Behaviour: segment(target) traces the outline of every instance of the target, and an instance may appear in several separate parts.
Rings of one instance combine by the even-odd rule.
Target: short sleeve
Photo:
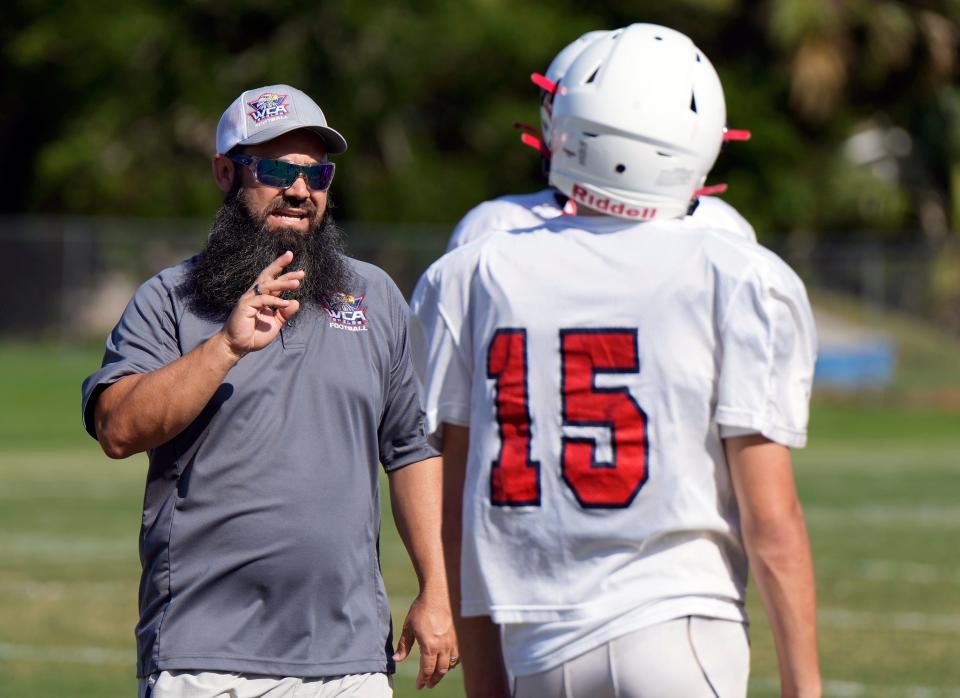
[[[419,280],[412,299],[412,342],[416,368],[424,401],[427,432],[435,444],[440,443],[442,423],[469,426],[472,376],[469,348],[464,346],[462,286],[469,283],[466,279],[449,279],[452,283],[445,283],[435,264]]]
[[[159,276],[155,276],[140,287],[131,300],[107,340],[101,368],[86,379],[82,386],[82,415],[85,428],[90,435],[97,439],[94,418],[94,409],[100,393],[111,384],[128,375],[147,373],[167,365],[182,355],[178,340],[177,323],[172,295]]]
[[[378,430],[380,460],[385,470],[391,471],[439,454],[429,444],[425,432],[422,403],[419,396],[409,341],[409,309],[400,292],[389,278],[385,278],[393,328],[390,371],[384,407]]]
[[[459,221],[451,235],[447,248],[447,252],[481,238],[491,231],[491,217],[484,212],[484,204],[480,204],[472,209]]]
[[[810,397],[816,353],[816,333],[811,309],[802,283],[786,265],[778,261],[772,270],[760,264],[745,275],[732,293],[720,322],[722,353],[716,417],[722,437],[756,433],[789,447],[804,447],[806,440]]]
[[[692,215],[693,219],[700,224],[709,227],[718,228],[734,234],[734,236],[753,242],[757,241],[756,232],[750,223],[732,206],[718,197],[707,196],[699,198],[699,203]]]

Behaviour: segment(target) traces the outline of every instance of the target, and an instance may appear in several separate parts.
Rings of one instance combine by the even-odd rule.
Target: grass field
[[[887,395],[880,406],[823,402],[813,412],[810,447],[796,454],[797,476],[815,552],[818,584],[821,649],[827,696],[960,697],[960,504],[960,413],[930,409],[914,398],[906,408]],[[10,369],[0,379],[4,403],[0,416],[0,695],[20,698],[127,697],[135,695],[133,637],[139,567],[136,549],[145,465],[145,457],[109,462],[79,426],[79,382],[99,362],[98,350],[60,350],[22,345],[0,345],[0,361]],[[384,516],[383,569],[392,597],[395,627],[415,592],[415,581],[390,520]],[[778,695],[772,643],[755,594],[751,593],[753,660],[751,696]],[[414,657],[401,667],[396,683],[398,697],[413,696]],[[431,693],[437,697],[463,695],[456,671]]]

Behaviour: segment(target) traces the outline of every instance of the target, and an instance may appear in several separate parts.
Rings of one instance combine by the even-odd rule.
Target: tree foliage
[[[2,28],[2,82],[9,107],[1,114],[7,182],[0,195],[0,211],[181,216],[208,215],[220,197],[208,174],[215,127],[222,110],[244,89],[274,82],[292,83],[314,96],[351,146],[339,160],[335,196],[341,218],[358,221],[451,223],[483,198],[540,187],[538,157],[520,145],[513,121],[537,122],[537,93],[527,76],[545,68],[556,51],[584,31],[646,20],[669,25],[689,34],[716,64],[725,86],[730,126],[752,128],[752,142],[727,146],[711,179],[731,184],[727,198],[754,222],[761,235],[917,231],[934,241],[960,224],[960,88],[957,84],[960,3],[877,0],[671,0],[586,2],[559,0],[518,3],[505,0],[328,1],[317,3],[188,0],[179,4],[142,0],[108,4],[71,1],[18,0],[7,7]]]

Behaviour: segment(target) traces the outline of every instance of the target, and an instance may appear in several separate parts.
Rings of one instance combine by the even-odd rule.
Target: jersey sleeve
[[[469,280],[461,277],[440,274],[436,263],[419,279],[411,304],[413,316],[413,349],[417,371],[425,406],[427,432],[435,444],[440,443],[442,424],[446,423],[468,427],[470,412],[470,389],[472,382],[472,364],[465,329],[465,301]]]
[[[693,219],[704,226],[720,228],[734,234],[737,237],[753,242],[757,241],[756,232],[752,226],[734,207],[718,197],[707,196],[699,198],[699,203],[693,214]]]
[[[447,252],[481,238],[491,230],[491,216],[486,212],[487,204],[481,204],[468,211],[455,227],[452,233],[446,249]]]
[[[722,437],[729,437],[758,432],[771,440],[790,447],[805,446],[817,340],[812,313],[802,282],[787,266],[778,260],[773,269],[760,265],[751,269],[734,288],[720,320],[720,334],[722,349],[716,418]]]
[[[159,275],[149,280],[138,289],[107,339],[101,368],[86,379],[82,386],[82,415],[85,428],[90,435],[97,439],[94,420],[94,409],[100,393],[115,382],[128,375],[147,373],[163,367],[182,356],[178,338],[176,315],[172,293]]]
[[[410,315],[408,306],[394,283],[385,275],[394,331],[392,339],[390,371],[384,408],[378,430],[380,461],[387,472],[438,455],[428,442],[424,425],[423,408],[418,389],[410,345],[409,328]]]

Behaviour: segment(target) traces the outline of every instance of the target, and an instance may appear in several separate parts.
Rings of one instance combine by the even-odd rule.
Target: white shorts
[[[138,698],[211,698],[228,695],[234,698],[350,698],[391,698],[394,694],[392,677],[383,673],[374,673],[312,678],[278,677],[233,673],[164,671],[144,679],[139,679]]]
[[[537,674],[519,676],[514,679],[513,698],[697,698],[744,698],[747,693],[750,655],[746,627],[739,622],[690,616],[647,627],[617,638],[559,666]]]

